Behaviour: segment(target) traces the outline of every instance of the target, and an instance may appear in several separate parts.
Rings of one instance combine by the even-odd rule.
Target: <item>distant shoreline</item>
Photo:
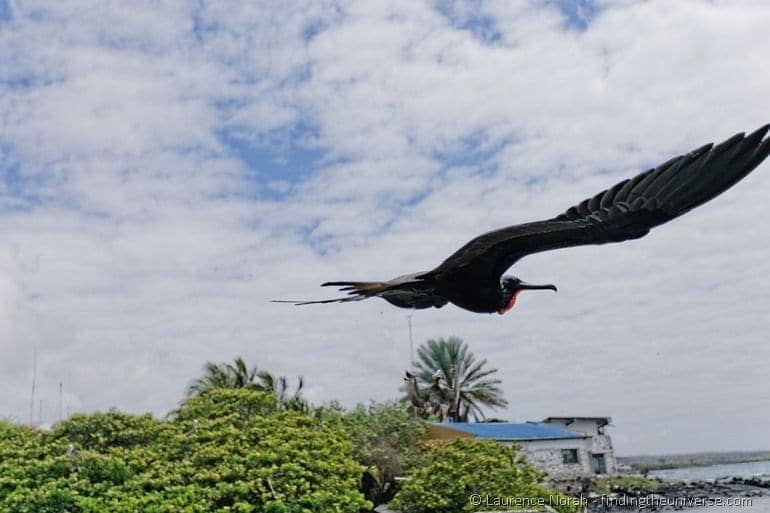
[[[761,451],[706,452],[681,454],[657,455],[617,456],[617,461],[622,464],[627,465],[635,471],[642,473],[657,470],[662,470],[678,468],[701,467],[706,466],[727,464],[746,463],[761,461],[770,461],[770,449]]]
[[[761,511],[753,508],[755,500],[759,501],[766,497],[770,497],[770,478],[747,478],[731,477],[712,479],[688,480],[665,480],[658,478],[640,478],[621,479],[610,480],[608,488],[600,493],[590,493],[587,497],[587,512],[594,513],[679,509],[696,511],[705,507],[741,506],[746,511]]]

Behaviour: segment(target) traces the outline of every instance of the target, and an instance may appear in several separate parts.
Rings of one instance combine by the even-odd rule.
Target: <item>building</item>
[[[548,473],[552,481],[567,481],[615,473],[617,466],[610,437],[604,431],[611,421],[610,417],[549,417],[540,422],[512,423],[455,423],[429,424],[427,436],[432,439],[452,439],[462,437],[469,437],[492,440],[509,445],[517,444],[532,465]]]
[[[593,474],[614,474],[618,472],[618,467],[611,439],[605,428],[611,424],[611,417],[547,417],[542,423],[556,426],[588,436],[586,452],[590,470]]]

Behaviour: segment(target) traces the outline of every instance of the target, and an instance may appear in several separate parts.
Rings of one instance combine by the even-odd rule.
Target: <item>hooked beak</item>
[[[538,285],[525,283],[526,282],[520,282],[516,287],[516,288],[508,303],[503,307],[498,310],[498,314],[503,315],[514,307],[518,296],[522,290],[541,290],[545,289],[552,290],[556,292],[558,288],[551,284]]]
[[[530,284],[522,282],[516,287],[518,291],[519,290],[542,290],[546,289],[555,291],[556,293],[557,289],[555,285],[549,284],[540,285]]]

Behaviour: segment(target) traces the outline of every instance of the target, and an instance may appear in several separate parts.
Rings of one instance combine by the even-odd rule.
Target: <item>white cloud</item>
[[[355,4],[310,2],[294,8],[233,3],[196,6],[170,2],[122,9],[115,3],[75,1],[16,5],[0,36],[0,170],[7,175],[0,190],[0,338],[4,414],[27,420],[33,347],[39,351],[40,394],[48,420],[54,420],[59,380],[72,410],[116,407],[161,414],[173,407],[204,361],[242,356],[276,373],[305,376],[312,400],[340,399],[346,403],[395,397],[408,356],[406,313],[380,301],[300,308],[268,303],[271,298],[312,298],[328,292],[315,286],[326,279],[376,279],[433,267],[466,240],[490,228],[554,215],[618,180],[680,152],[768,122],[770,74],[762,69],[770,7],[726,2],[629,2],[601,7],[584,31],[565,27],[564,17],[553,5],[483,2],[479,7],[501,36],[492,42],[458,26],[428,3]],[[760,448],[766,441],[768,398],[762,389],[762,363],[770,361],[766,337],[770,294],[757,278],[770,273],[766,203],[770,182],[766,164],[724,196],[640,241],[598,248],[578,248],[530,257],[516,266],[517,276],[558,284],[559,294],[530,294],[507,317],[475,315],[452,307],[414,313],[415,341],[456,333],[499,368],[511,407],[498,415],[522,420],[563,413],[613,415],[619,452]],[[275,139],[288,152],[295,137],[324,150],[326,156],[300,182],[241,160],[221,136],[226,131],[260,147]],[[457,17],[472,16],[473,4],[458,4]],[[264,186],[279,194],[280,200],[263,197]]]

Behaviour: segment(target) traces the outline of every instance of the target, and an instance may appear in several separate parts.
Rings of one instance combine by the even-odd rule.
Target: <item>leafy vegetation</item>
[[[365,467],[362,478],[361,489],[367,499],[376,504],[386,503],[390,501],[398,490],[398,483],[396,478],[403,475],[410,462],[415,456],[415,450],[425,431],[425,427],[422,422],[410,414],[406,405],[402,403],[374,403],[366,407],[361,405],[341,416],[342,423],[353,445],[353,454],[357,461]]]
[[[275,396],[261,391],[220,389],[210,391],[185,401],[172,420],[157,420],[150,416],[137,416],[114,412],[78,415],[60,424],[50,433],[0,423],[0,510],[16,513],[137,513],[270,512],[274,513],[347,512],[371,506],[357,489],[362,468],[352,457],[352,446],[345,431],[338,426],[321,422],[313,416],[291,411],[280,411]]]
[[[498,371],[494,368],[488,368],[486,359],[477,360],[474,354],[469,351],[467,344],[457,337],[451,336],[447,338],[430,339],[420,346],[417,353],[419,360],[416,364],[417,378],[426,389],[434,384],[433,376],[437,369],[441,371],[449,387],[460,392],[456,394],[456,404],[452,404],[449,409],[452,414],[450,420],[457,422],[467,422],[471,415],[476,422],[485,418],[483,408],[494,408],[507,406],[500,386],[501,380],[490,377]]]
[[[458,439],[452,442],[434,441],[425,443],[421,462],[413,470],[390,505],[407,513],[451,513],[480,511],[537,509],[546,510],[546,505],[562,513],[573,512],[580,510],[574,499],[542,487],[538,484],[545,475],[527,463],[523,456],[519,456],[516,448],[493,442],[470,439]],[[474,497],[478,497],[478,504],[473,501]]]
[[[661,486],[661,481],[637,475],[621,475],[598,478],[593,481],[591,491],[600,494],[608,494],[619,490],[637,492],[643,492],[648,493],[656,491]]]
[[[243,388],[268,392],[276,397],[278,406],[282,409],[298,411],[308,411],[309,407],[307,402],[300,396],[305,382],[299,376],[297,386],[293,394],[289,393],[288,379],[284,376],[276,377],[269,372],[264,370],[260,371],[256,366],[250,368],[241,357],[236,357],[232,363],[221,363],[207,362],[204,366],[204,374],[195,380],[188,386],[187,393],[188,398],[215,389],[232,389]]]
[[[422,443],[425,425],[404,402],[371,403],[348,410],[335,403],[313,408],[301,397],[302,379],[292,394],[286,379],[247,365],[241,357],[230,363],[207,363],[202,376],[190,384],[187,398],[164,419],[112,411],[75,415],[47,432],[0,421],[0,511],[12,513],[296,513],[369,511],[374,505],[391,502],[408,513],[473,511],[468,496],[476,492],[503,497],[560,497],[537,485],[543,477],[507,446],[465,439],[450,443]],[[485,360],[477,361],[460,339],[430,341],[420,350],[424,369],[440,368],[459,385],[465,415],[479,415],[481,406],[505,405]],[[559,503],[554,509],[564,512],[573,510]],[[501,509],[484,503],[482,510]],[[409,476],[402,487],[402,476]]]

